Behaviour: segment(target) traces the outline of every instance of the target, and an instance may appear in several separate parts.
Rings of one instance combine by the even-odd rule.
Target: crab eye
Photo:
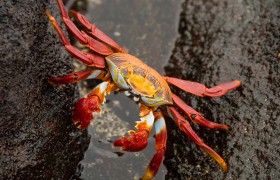
[[[134,67],[133,72],[133,74],[136,74],[141,76],[145,78],[146,74],[146,72],[142,69],[144,68]]]
[[[129,73],[128,68],[123,68],[120,70],[123,77],[125,77],[129,75]]]
[[[162,90],[158,90],[156,94],[157,94],[158,97],[162,97],[163,95],[163,91]]]
[[[147,76],[148,81],[150,81],[153,85],[155,89],[159,89],[159,85],[160,86],[158,81],[155,77],[151,76]]]

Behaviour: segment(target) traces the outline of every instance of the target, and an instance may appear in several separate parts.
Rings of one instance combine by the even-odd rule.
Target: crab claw
[[[78,124],[80,125],[76,126],[80,129],[84,129],[88,127],[90,123],[90,122],[93,118],[92,112],[100,112],[101,110],[101,108],[99,106],[99,98],[96,96],[88,96],[87,98],[83,98],[81,99],[76,103],[73,115],[73,120],[75,125]]]
[[[146,147],[148,143],[148,139],[149,133],[145,130],[140,130],[137,132],[133,131],[129,131],[129,133],[131,137],[124,137],[115,141],[114,144],[114,146],[121,147],[122,150],[127,151],[133,152],[140,151]]]

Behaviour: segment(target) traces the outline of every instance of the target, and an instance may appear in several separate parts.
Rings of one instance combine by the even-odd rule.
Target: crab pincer
[[[82,98],[76,103],[75,108],[73,114],[73,120],[75,125],[79,125],[77,127],[80,129],[84,129],[88,127],[90,123],[93,119],[93,112],[100,112],[101,110],[101,108],[99,106],[99,98],[96,96],[90,96],[86,98]]]
[[[130,137],[124,137],[115,141],[114,144],[114,146],[118,147],[122,147],[120,148],[125,151],[135,152],[143,150],[148,144],[148,137],[149,135],[147,131],[145,130],[140,130],[137,132],[131,130],[130,132],[129,130]]]
[[[152,111],[147,107],[142,105],[140,112],[141,119],[140,117],[140,120],[142,121],[137,121],[136,127],[137,131],[138,132],[136,132],[132,130],[128,131],[130,135],[130,137],[123,137],[119,139],[114,142],[114,146],[121,147],[121,149],[125,151],[129,151],[134,152],[139,151],[143,149],[147,146],[148,142],[149,135],[151,130],[153,126],[154,120],[154,115]]]

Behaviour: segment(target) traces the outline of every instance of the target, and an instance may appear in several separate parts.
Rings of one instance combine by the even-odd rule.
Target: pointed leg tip
[[[234,80],[235,82],[241,84],[241,80]]]
[[[48,18],[52,23],[56,20],[55,19],[47,9],[45,12],[45,13],[48,17]]]
[[[77,16],[77,13],[79,13],[73,10],[70,10],[69,12],[70,16],[73,15]]]
[[[226,125],[222,124],[218,127],[216,128],[227,131],[229,130],[229,127]]]
[[[226,173],[230,170],[229,169],[226,162],[225,162],[223,158],[222,158],[218,155],[216,156],[215,154],[214,156],[210,154],[218,163],[225,173]]]
[[[220,164],[225,173],[226,173],[230,170],[229,169],[226,163],[224,162]]]
[[[141,178],[147,180],[151,179],[156,176],[157,173],[164,157],[165,152],[165,148],[161,148],[163,149],[158,149],[156,153],[153,157],[147,169],[146,174]]]
[[[50,12],[47,10],[45,10],[45,14],[49,17],[50,16]]]
[[[240,86],[242,82],[239,80],[235,80],[232,82],[235,82],[237,88],[238,87]]]
[[[57,81],[57,78],[48,78],[47,80],[49,84],[53,85],[54,86],[61,84],[63,83],[59,83],[59,81]]]
[[[153,172],[148,170],[145,175],[140,179],[143,180],[149,180],[153,178],[154,176]]]
[[[52,80],[52,78],[48,78],[47,80],[49,84],[54,84]]]

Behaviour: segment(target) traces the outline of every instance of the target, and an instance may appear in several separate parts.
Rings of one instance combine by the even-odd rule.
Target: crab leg
[[[129,151],[134,152],[139,151],[143,149],[147,146],[148,142],[148,138],[154,122],[154,118],[153,111],[146,106],[142,105],[141,107],[140,114],[140,120],[142,121],[137,121],[136,127],[137,131],[138,132],[131,130],[127,132],[130,134],[130,138],[125,136],[120,139],[118,139],[114,142],[114,146],[118,147],[122,147],[120,148],[125,151]]]
[[[104,56],[83,52],[82,52],[78,49],[70,44],[70,43],[60,27],[54,17],[47,11],[46,12],[46,13],[50,21],[55,28],[59,35],[63,43],[66,50],[72,55],[77,58],[83,63],[86,65],[91,66],[93,66],[99,68],[103,68],[105,67],[105,63]]]
[[[142,180],[148,180],[154,177],[156,174],[161,164],[164,157],[166,146],[167,136],[167,132],[164,118],[163,117],[161,112],[154,112],[155,120],[155,130],[156,136],[155,134],[156,142],[156,152],[148,166],[146,173],[142,178]]]
[[[83,80],[85,79],[93,73],[93,70],[84,70],[77,72],[73,72],[67,75],[60,77],[52,78],[48,78],[48,80],[50,83],[59,84],[76,83],[78,81]]]
[[[103,42],[107,44],[116,50],[116,52],[125,53],[125,50],[124,50],[113,40],[104,33],[97,27],[93,24],[91,24],[87,18],[83,15],[73,10],[70,11],[78,20],[87,30],[90,34],[98,39]]]
[[[63,4],[62,0],[57,0],[59,7],[61,12],[62,18],[64,22],[67,27],[73,34],[82,44],[86,45],[93,51],[99,53],[97,54],[105,55],[109,55],[115,52],[110,48],[110,47],[95,39],[89,36],[84,32],[79,30],[76,26],[70,19]]]
[[[105,101],[105,95],[110,94],[110,93],[118,88],[113,82],[107,81],[108,82],[103,82],[94,88],[91,93],[88,94],[86,98],[81,98],[76,104],[74,110],[73,116],[74,124],[80,123],[81,124],[77,127],[81,129],[87,128],[93,118],[92,112],[100,112],[101,110],[100,105],[98,104],[106,102]]]
[[[78,72],[74,72],[64,76],[60,77],[53,78],[49,78],[48,80],[50,83],[59,84],[75,83],[82,80],[89,79],[94,79],[107,80],[107,76],[106,78],[107,73],[105,70],[97,69],[86,69],[88,70],[83,70]]]
[[[220,165],[223,169],[223,170],[227,172],[228,170],[228,169],[227,165],[222,157],[218,155],[215,151],[205,144],[193,130],[190,125],[188,121],[184,119],[184,117],[176,111],[177,110],[173,107],[169,107],[170,112],[180,130],[184,132],[190,139],[198,145],[206,152],[216,160]]]
[[[167,82],[172,84],[185,91],[202,97],[204,96],[215,97],[219,97],[225,94],[229,91],[234,89],[240,86],[241,85],[241,81],[239,80],[235,80],[233,81],[220,84],[211,88],[207,88],[202,84],[195,82],[188,81],[170,77],[163,77]]]
[[[184,111],[193,122],[198,124],[207,128],[214,128],[219,129],[228,130],[228,126],[221,124],[215,123],[207,120],[198,112],[189,106],[180,98],[174,94],[172,94],[172,98],[175,104],[183,111]]]

